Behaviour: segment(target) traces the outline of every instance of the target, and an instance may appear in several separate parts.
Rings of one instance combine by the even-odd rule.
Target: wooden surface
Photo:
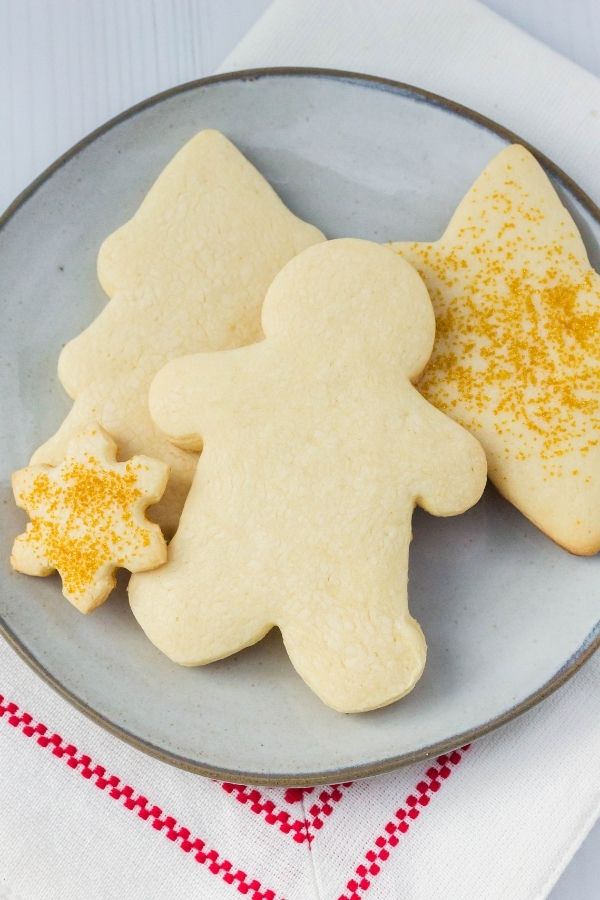
[[[269,4],[269,0],[0,0],[0,208],[4,208],[37,174],[73,143],[110,117],[143,98],[167,87],[211,73]],[[487,0],[487,5],[600,77],[600,0]],[[552,900],[597,900],[600,896],[600,827],[598,823],[552,892]]]

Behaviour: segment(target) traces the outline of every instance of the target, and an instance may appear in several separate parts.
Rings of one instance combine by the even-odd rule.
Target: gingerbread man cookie
[[[426,398],[469,430],[482,442],[487,454],[490,476],[500,492],[551,538],[574,553],[588,555],[600,551],[600,276],[591,268],[581,236],[541,166],[524,147],[516,145],[505,149],[489,164],[462,201],[441,239],[435,242],[391,245],[419,270],[430,292],[437,319],[437,335],[433,355],[418,386]]]
[[[159,500],[167,484],[168,468],[164,462],[139,455],[126,462],[116,462],[117,445],[101,427],[95,426],[73,437],[69,443],[65,457],[56,467],[43,465],[29,466],[13,474],[13,490],[17,505],[26,510],[31,520],[25,532],[17,537],[13,545],[11,564],[15,570],[29,575],[46,576],[57,570],[62,579],[64,596],[82,612],[87,613],[103,603],[115,585],[114,570],[122,566],[133,572],[152,568],[164,563],[167,554],[165,541],[158,525],[148,522],[144,514],[147,506]]]
[[[149,638],[174,661],[189,666],[209,663],[255,643],[275,625],[281,630],[290,659],[301,676],[327,705],[344,712],[367,710],[391,703],[412,689],[424,668],[426,645],[420,628],[407,609],[407,572],[412,513],[416,502],[435,515],[455,515],[478,500],[486,480],[485,456],[476,439],[425,401],[410,382],[417,379],[429,358],[434,338],[434,317],[427,291],[414,269],[387,249],[363,240],[336,240],[306,250],[279,272],[267,294],[263,310],[264,342],[223,353],[192,355],[169,363],[153,380],[149,407],[158,427],[180,446],[203,451],[165,567],[130,579],[130,607]]]
[[[64,454],[71,436],[95,420],[114,436],[125,459],[139,452],[163,459],[172,472],[163,499],[151,513],[168,535],[174,532],[195,468],[197,457],[171,445],[154,428],[147,409],[147,390],[154,375],[168,360],[187,353],[240,346],[260,337],[260,310],[265,291],[279,269],[302,249],[324,239],[319,231],[292,215],[258,172],[221,133],[204,130],[185,145],[163,171],[133,218],[104,242],[98,257],[98,278],[111,300],[91,326],[64,348],[59,361],[59,378],[75,404],[57,433],[34,454],[32,463],[56,464]]]

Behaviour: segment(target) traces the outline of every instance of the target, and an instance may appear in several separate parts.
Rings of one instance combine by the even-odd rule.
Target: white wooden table
[[[0,208],[4,208],[42,169],[85,134],[119,111],[162,89],[212,72],[269,4],[267,0],[65,0],[0,0]],[[600,77],[600,0],[485,0],[490,7]],[[597,900],[600,896],[600,822],[585,842],[552,893],[552,900]]]

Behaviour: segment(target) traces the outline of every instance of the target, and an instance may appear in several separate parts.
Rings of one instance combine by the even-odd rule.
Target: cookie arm
[[[149,409],[154,423],[173,443],[185,450],[202,451],[204,437],[210,432],[217,430],[227,421],[237,417],[247,406],[245,399],[250,374],[256,367],[255,357],[260,351],[262,345],[258,344],[236,350],[189,355],[172,361],[161,369],[151,383],[149,395]]]
[[[419,402],[418,427],[414,428],[413,438],[416,457],[423,461],[423,467],[415,484],[417,504],[432,514],[439,516],[449,516],[463,513],[478,501],[485,487],[487,476],[487,464],[485,454],[479,442],[466,430],[426,401],[416,392]]]

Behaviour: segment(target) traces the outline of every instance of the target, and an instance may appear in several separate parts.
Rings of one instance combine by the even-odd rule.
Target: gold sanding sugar
[[[459,230],[457,243],[448,252],[440,245],[411,244],[411,250],[424,263],[422,273],[429,285],[438,323],[435,349],[419,385],[426,398],[448,413],[460,406],[467,426],[476,426],[481,411],[492,409],[497,433],[522,438],[526,430],[539,436],[542,458],[549,460],[562,456],[576,447],[584,454],[599,442],[592,436],[600,430],[600,289],[592,270],[557,241],[541,246],[534,235],[522,241],[511,237],[517,215],[535,223],[544,218],[540,210],[497,190],[485,200],[507,217],[492,239],[486,234],[485,209],[481,223],[468,224]],[[438,280],[438,285],[431,285],[431,270]],[[539,275],[539,260],[544,264],[543,275]],[[522,449],[515,452],[526,458]]]
[[[137,482],[136,472],[142,467],[128,462],[123,473],[102,467],[94,456],[88,456],[85,462],[73,461],[62,467],[60,480],[54,480],[47,472],[37,475],[30,490],[20,497],[32,513],[31,522],[24,539],[36,545],[36,552],[60,573],[66,590],[73,594],[83,593],[90,585],[99,569],[107,562],[120,567],[130,551],[140,546],[149,546],[150,533],[133,522],[132,507],[141,495]]]

